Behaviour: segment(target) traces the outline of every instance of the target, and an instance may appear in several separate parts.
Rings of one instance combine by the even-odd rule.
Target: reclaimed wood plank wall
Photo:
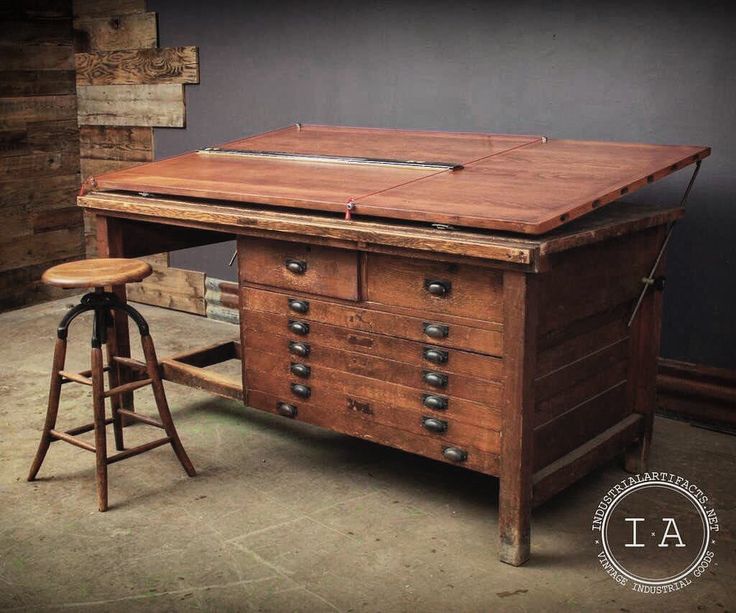
[[[0,212],[4,221],[0,226],[0,311],[58,297],[64,292],[40,283],[41,271],[52,265],[84,256],[81,212],[74,206],[79,183],[79,142],[76,117],[75,73],[71,0],[6,0],[0,4]]]
[[[185,106],[184,85],[199,83],[198,49],[194,47],[157,48],[157,14],[146,11],[145,0],[76,0],[74,5],[76,41],[75,63],[82,179],[153,160],[154,156],[154,127],[185,127]],[[155,273],[141,284],[130,285],[128,295],[131,300],[205,315],[204,273],[169,268],[167,253],[149,258]],[[85,237],[88,256],[93,256],[96,250],[92,215],[85,217]]]

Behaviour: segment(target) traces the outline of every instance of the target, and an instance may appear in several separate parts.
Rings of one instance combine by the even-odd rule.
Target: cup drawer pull
[[[447,447],[442,452],[444,457],[448,460],[459,463],[467,461],[468,454],[465,450],[455,447]]]
[[[297,407],[293,405],[287,403],[281,402],[277,402],[277,410],[278,414],[287,417],[291,418],[295,418],[297,414]]]
[[[306,378],[310,377],[311,373],[311,369],[308,365],[301,363],[290,363],[290,372],[294,375],[302,378]]]
[[[451,291],[452,285],[450,281],[443,281],[437,280],[425,279],[424,284],[425,289],[432,295],[438,297],[446,297]]]
[[[309,333],[309,324],[305,322],[299,321],[289,321],[288,328],[292,333],[304,336]]]
[[[427,408],[434,410],[446,410],[448,407],[448,398],[441,396],[435,395],[425,394],[422,399],[423,405]]]
[[[288,345],[289,352],[293,354],[301,357],[305,357],[309,356],[310,352],[310,348],[309,344],[301,342],[294,341],[290,341]]]
[[[307,262],[303,260],[299,260],[291,258],[287,258],[285,261],[285,266],[287,270],[293,274],[298,275],[303,275],[307,270]]]
[[[425,334],[430,337],[436,339],[443,339],[448,337],[449,333],[449,328],[447,325],[439,324],[428,323],[424,323],[423,329]]]
[[[444,420],[439,419],[432,417],[422,417],[422,426],[427,430],[434,433],[445,433],[448,429],[448,422]]]
[[[296,383],[291,383],[291,390],[293,394],[302,398],[309,398],[311,395],[311,388],[305,385]]]
[[[306,314],[309,310],[309,302],[305,300],[293,299],[289,299],[288,302],[289,309],[293,311],[300,314]]]
[[[448,382],[448,378],[445,374],[429,371],[424,371],[423,376],[424,382],[433,387],[441,388],[445,388]]]
[[[432,347],[425,347],[423,350],[423,358],[430,362],[437,364],[443,364],[447,362],[449,356],[447,351],[439,349]]]

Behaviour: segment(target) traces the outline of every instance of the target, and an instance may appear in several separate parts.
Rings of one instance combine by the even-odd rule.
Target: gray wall
[[[669,255],[662,355],[719,366],[736,367],[735,283],[733,269],[736,258],[736,174],[736,46],[733,36],[736,14],[729,2],[615,2],[606,8],[595,2],[523,2],[244,2],[177,0],[149,0],[150,9],[159,12],[160,46],[197,44],[200,48],[201,85],[187,87],[187,130],[156,130],[157,158],[299,121],[388,127],[540,133],[555,137],[712,145],[713,150],[690,197],[688,218],[677,228]],[[235,278],[225,265],[232,251],[230,244],[175,253],[174,265],[204,270],[217,277]],[[652,186],[635,196],[665,203],[677,202],[689,175],[688,171]]]

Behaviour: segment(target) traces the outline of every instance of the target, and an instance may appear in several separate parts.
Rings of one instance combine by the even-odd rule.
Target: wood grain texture
[[[79,51],[134,49],[155,47],[157,43],[157,19],[155,13],[148,13],[116,15],[94,18],[80,17],[74,21],[74,27],[77,32],[77,47]]]
[[[122,168],[130,168],[141,163],[122,160],[110,159],[100,159],[80,158],[80,168],[82,181],[90,177],[95,177],[106,172]]]
[[[75,117],[77,110],[77,101],[75,96],[70,95],[54,96],[6,97],[0,98],[0,115],[4,122],[30,122],[66,120]]]
[[[71,71],[75,70],[73,51],[71,45],[37,44],[23,44],[21,45],[0,45],[0,66],[3,71]]]
[[[92,51],[88,53],[79,53],[75,55],[77,85],[132,85],[136,84],[199,83],[199,72],[198,49],[194,47],[176,47],[172,48],[135,49],[108,51]]]
[[[104,17],[112,15],[121,15],[133,13],[141,13],[145,12],[145,0],[74,0],[73,6],[75,18],[95,17]]]
[[[168,127],[184,127],[185,119],[185,108],[183,86],[171,84],[156,85],[102,86],[77,86],[79,125],[147,126]]]
[[[204,284],[205,274],[197,271],[192,271],[169,267],[167,262],[153,263],[153,274],[141,283],[128,288],[128,299],[132,301],[155,305],[200,315],[206,315],[206,307],[204,297]]]
[[[79,133],[80,157],[90,159],[113,160],[142,162],[153,160],[153,130],[149,127],[113,126],[80,126]]]
[[[703,147],[553,140],[545,141],[498,135],[449,135],[444,136],[447,151],[459,141],[472,149],[480,136],[488,143],[497,143],[494,153],[466,163],[463,170],[434,172],[424,169],[297,161],[282,159],[213,155],[194,153],[156,162],[140,169],[111,173],[99,182],[100,189],[137,191],[278,206],[344,214],[347,202],[354,203],[353,218],[377,217],[533,234],[545,233],[709,155],[711,149]],[[404,159],[422,160],[429,151],[420,133],[410,132],[372,131],[369,137],[360,129],[321,127],[288,128],[223,145],[232,148],[355,155],[398,156],[397,137],[402,136]],[[433,134],[435,148],[442,145],[443,135]]]
[[[0,70],[0,97],[17,96],[62,95],[73,95],[75,91],[75,75],[73,70]]]

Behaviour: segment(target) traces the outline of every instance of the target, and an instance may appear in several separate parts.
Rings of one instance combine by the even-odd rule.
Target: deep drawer
[[[502,322],[502,274],[498,271],[480,267],[372,254],[367,254],[365,276],[365,297],[368,302],[401,307],[473,319]]]
[[[239,264],[240,281],[305,292],[313,294],[350,300],[358,300],[358,254],[354,251],[296,243],[253,238],[242,238],[238,240]]]
[[[310,328],[309,334],[300,338],[284,334],[285,330],[278,334],[251,331],[247,329],[245,337],[245,348],[254,355],[253,362],[257,362],[262,357],[270,354],[283,355],[285,361],[278,366],[283,375],[288,375],[289,363],[303,363],[312,368],[317,365],[341,371],[422,390],[426,392],[461,398],[494,407],[499,407],[502,400],[502,384],[497,381],[491,381],[445,371],[439,365],[429,364],[418,365],[408,364],[383,357],[334,348],[323,345],[317,331]],[[309,349],[308,355],[304,356],[293,352],[289,353],[289,347],[292,342],[298,342]]]
[[[447,322],[430,314],[425,317],[419,317],[389,313],[379,310],[335,303],[291,294],[286,294],[246,287],[242,291],[242,317],[247,319],[249,310],[283,315],[289,298],[297,298],[309,300],[309,309],[302,319],[370,333],[403,338],[444,347],[449,347],[498,356],[502,355],[503,327],[499,324],[488,324],[483,328]]]
[[[499,475],[499,457],[497,453],[484,451],[470,445],[462,447],[440,438],[412,432],[381,423],[376,418],[376,409],[382,414],[388,413],[383,406],[380,410],[376,403],[338,393],[332,394],[320,394],[319,403],[315,399],[309,402],[298,401],[289,404],[295,409],[294,419],[360,438],[452,464],[458,464],[466,468],[493,475]],[[280,408],[283,401],[280,395],[254,390],[248,393],[248,405],[255,408],[277,414],[283,414]],[[373,411],[372,415],[364,412],[367,406]],[[495,433],[489,431],[488,435],[493,438]]]

